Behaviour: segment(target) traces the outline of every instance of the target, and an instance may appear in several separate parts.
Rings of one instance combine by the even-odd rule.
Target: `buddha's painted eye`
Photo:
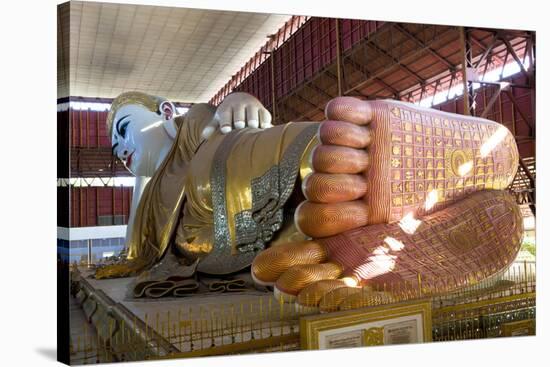
[[[128,120],[129,121],[125,121],[120,127],[119,131],[119,135],[123,138],[125,138],[127,127],[129,125],[130,121]]]
[[[130,122],[130,120],[124,121],[121,126],[121,121],[131,115],[126,115],[118,119],[118,120],[116,124],[116,130],[119,136],[123,138],[125,138],[126,132],[127,127]]]

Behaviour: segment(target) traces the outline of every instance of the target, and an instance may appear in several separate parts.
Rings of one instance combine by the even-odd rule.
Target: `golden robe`
[[[304,238],[294,229],[292,213],[285,214],[285,205],[293,192],[298,181],[311,171],[309,153],[317,143],[318,123],[297,122],[276,126],[266,130],[252,129],[234,130],[226,135],[217,132],[204,142],[201,138],[201,132],[214,116],[215,108],[204,103],[195,106],[184,116],[177,118],[178,132],[175,142],[164,161],[148,183],[138,206],[129,243],[128,258],[152,265],[161,258],[172,242],[180,253],[191,261],[199,259],[198,270],[210,274],[226,274],[240,270],[250,265],[256,253],[274,241],[283,242]]]

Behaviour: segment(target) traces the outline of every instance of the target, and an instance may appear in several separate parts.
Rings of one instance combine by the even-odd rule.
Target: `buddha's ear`
[[[159,109],[162,116],[164,120],[169,120],[173,118],[175,114],[176,109],[173,103],[172,103],[168,101],[165,101],[160,104]]]

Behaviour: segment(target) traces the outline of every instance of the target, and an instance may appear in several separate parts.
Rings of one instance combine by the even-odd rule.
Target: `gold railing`
[[[221,303],[209,306],[183,307],[176,312],[158,312],[139,318],[119,303],[115,303],[103,293],[92,288],[85,279],[78,279],[79,285],[75,291],[77,301],[81,304],[88,321],[83,326],[81,335],[71,340],[72,363],[83,364],[102,362],[174,358],[295,350],[299,350],[299,315],[292,304],[282,302],[267,294],[236,303]],[[452,292],[440,289],[438,293],[427,294],[420,284],[393,284],[384,286],[387,292],[392,292],[392,299],[387,299],[385,303],[396,303],[430,296],[432,300],[433,341],[460,340],[506,336],[506,326],[515,323],[535,320],[535,294],[536,280],[534,263],[516,263],[503,274]]]
[[[463,340],[470,339],[489,338],[507,336],[505,331],[506,326],[521,321],[532,321],[534,326],[536,311],[536,300],[535,293],[522,293],[495,299],[491,299],[458,306],[445,307],[437,310],[432,314],[433,336],[433,341]],[[534,333],[534,330],[529,332],[529,334]]]

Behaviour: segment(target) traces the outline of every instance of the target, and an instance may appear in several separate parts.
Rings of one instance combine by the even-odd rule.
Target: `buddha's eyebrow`
[[[116,130],[119,135],[121,135],[119,128],[120,122],[127,117],[131,115],[129,114],[124,116],[123,116],[119,119],[118,120],[115,125],[116,126]]]

